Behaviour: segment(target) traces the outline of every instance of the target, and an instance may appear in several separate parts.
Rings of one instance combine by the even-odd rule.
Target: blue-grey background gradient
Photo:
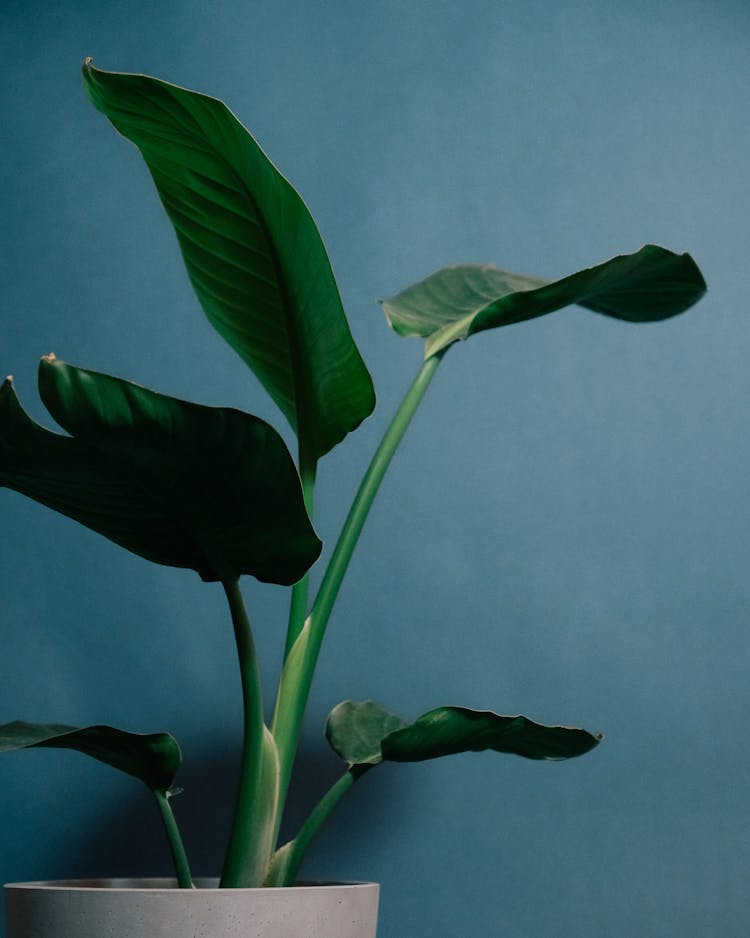
[[[748,263],[750,8],[745,0],[566,0],[397,2],[4,0],[1,43],[2,185],[0,370],[13,373],[23,404],[49,426],[34,391],[36,362],[45,352],[204,403],[240,406],[286,427],[242,363],[208,326],[188,283],[173,235],[139,156],[86,101],[78,67],[87,54],[102,68],[144,72],[224,98],[306,199],[326,240],[355,336],[374,377],[380,401],[375,415],[322,463],[315,524],[330,546],[366,461],[420,362],[421,345],[390,333],[375,302],[448,263],[485,262],[552,278],[653,241],[695,255],[711,292],[696,309],[666,323],[636,327],[575,309],[476,338],[450,351],[379,495],[333,617],[305,728],[300,771],[313,790],[292,799],[296,816],[338,771],[321,737],[325,715],[342,697],[375,698],[407,716],[449,702],[603,730],[605,743],[585,758],[552,765],[485,753],[375,771],[343,803],[303,870],[309,877],[374,879],[383,883],[380,938],[705,938],[746,938],[750,927],[750,765],[748,445]],[[186,752],[178,810],[197,874],[219,871],[240,731],[238,679],[221,591],[185,571],[157,568],[9,491],[1,491],[0,722],[17,718],[175,732]],[[77,754],[33,751],[0,759],[0,878],[10,880],[83,875],[168,873],[169,859],[148,793],[137,783]],[[269,699],[283,639],[285,592],[249,581],[243,586],[260,643]]]

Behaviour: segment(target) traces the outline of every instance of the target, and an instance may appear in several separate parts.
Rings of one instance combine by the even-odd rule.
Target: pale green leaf
[[[337,705],[330,713],[326,725],[326,736],[329,743],[336,753],[350,765],[376,764],[382,761],[381,744],[383,739],[395,731],[408,726],[409,722],[373,701],[356,701],[346,700]]]

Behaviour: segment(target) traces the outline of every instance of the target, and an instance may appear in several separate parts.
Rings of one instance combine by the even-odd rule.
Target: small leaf
[[[96,725],[83,728],[77,728],[61,724],[35,724],[19,721],[0,725],[0,752],[39,747],[71,749],[85,754],[140,779],[153,789],[163,791],[169,789],[181,763],[181,752],[175,739],[168,733],[146,734],[134,734],[104,725]]]
[[[691,307],[705,293],[705,282],[696,264],[688,254],[678,255],[657,245],[646,245],[634,254],[618,256],[554,282],[511,273],[489,265],[460,265],[444,268],[382,303],[389,324],[400,336],[420,336],[426,338],[425,358],[431,357],[475,333],[532,319],[573,304],[577,304],[612,317],[636,323],[661,320],[675,315]]]
[[[278,433],[260,419],[233,409],[204,407],[159,394],[118,378],[76,368],[49,356],[41,361],[39,375],[41,397],[52,414],[73,437],[57,435],[34,423],[22,409],[8,379],[0,390],[0,485],[8,486],[72,518],[147,559],[172,566],[192,568],[205,580],[230,579],[247,572],[264,581],[288,584],[299,579],[319,555],[321,546],[304,508],[300,482],[292,460]]]
[[[361,702],[346,700],[337,705],[331,712],[326,723],[326,737],[333,750],[351,766],[356,765],[376,764],[382,761],[381,746],[382,740],[394,732],[408,726],[409,722],[371,700]]]
[[[333,750],[352,766],[376,765],[382,761],[420,761],[468,751],[491,750],[519,755],[532,759],[561,760],[584,754],[597,745],[602,737],[580,729],[537,724],[523,716],[508,717],[487,711],[477,711],[455,707],[442,707],[429,711],[411,723],[372,701],[343,701],[330,713],[326,726],[326,736]]]
[[[173,224],[190,278],[209,321],[252,369],[289,421],[314,459],[325,454],[374,410],[375,398],[371,380],[350,333],[328,256],[313,218],[297,192],[268,159],[248,131],[221,101],[147,76],[98,70],[88,58],[82,67],[86,89],[95,107],[108,117],[117,130],[141,149],[163,204]]]
[[[519,755],[531,759],[562,760],[585,754],[597,745],[602,737],[581,729],[537,724],[524,716],[502,716],[489,711],[477,711],[455,707],[440,707],[423,715],[409,726],[392,733],[382,741],[383,759],[391,761],[420,761],[457,753],[488,750]]]

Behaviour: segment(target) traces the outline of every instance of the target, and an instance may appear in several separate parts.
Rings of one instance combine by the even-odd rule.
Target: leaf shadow
[[[125,785],[115,801],[109,802],[69,837],[64,856],[55,855],[46,866],[50,878],[173,876],[170,853],[153,800],[143,786]],[[220,871],[232,816],[235,782],[238,770],[238,753],[228,746],[218,747],[214,743],[212,750],[189,760],[182,768],[177,783],[183,790],[172,802],[190,860],[193,876],[216,877]],[[343,764],[331,751],[309,740],[302,740],[281,831],[281,843],[292,837],[314,804],[341,774]],[[377,818],[386,814],[393,820],[394,805],[400,801],[388,780],[389,773],[383,772],[384,785],[367,785],[367,816],[354,804],[347,810],[344,802],[333,814],[329,823],[336,836],[324,838],[325,866],[336,865],[335,852],[349,853],[352,845],[360,841],[367,828],[377,824]]]

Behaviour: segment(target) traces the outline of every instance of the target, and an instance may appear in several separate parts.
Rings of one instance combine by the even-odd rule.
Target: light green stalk
[[[307,608],[309,585],[309,574],[306,573],[292,588],[284,659],[285,661],[295,641],[303,627],[307,612]],[[300,445],[299,458],[299,468],[301,480],[304,504],[310,519],[313,513],[313,496],[317,465],[316,461],[309,463],[306,459],[302,445]]]
[[[234,628],[239,661],[242,687],[244,726],[243,745],[238,793],[228,847],[221,879],[221,887],[257,886],[263,881],[272,849],[272,835],[278,788],[278,766],[275,755],[276,748],[263,722],[263,702],[259,669],[251,629],[237,580],[222,582],[229,604]]]
[[[354,783],[370,766],[358,766],[358,770],[350,769],[336,781],[311,811],[294,839],[276,851],[271,864],[266,884],[270,886],[293,886],[304,855],[311,842],[340,800],[350,789]]]
[[[345,522],[327,568],[310,614],[293,642],[289,645],[279,687],[272,727],[272,731],[278,747],[280,766],[279,804],[275,828],[278,832],[306,705],[315,668],[329,618],[349,563],[366,519],[380,485],[401,440],[434,375],[442,355],[436,355],[425,360],[376,451],[362,481]]]

